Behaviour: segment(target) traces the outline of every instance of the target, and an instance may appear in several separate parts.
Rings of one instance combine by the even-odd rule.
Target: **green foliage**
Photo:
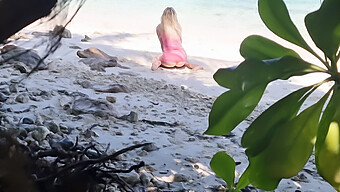
[[[325,66],[321,67],[304,61],[296,52],[258,35],[249,36],[241,43],[240,54],[246,59],[235,68],[219,69],[214,75],[215,82],[229,90],[216,99],[209,116],[209,127],[205,133],[212,135],[224,135],[230,132],[252,112],[260,100],[268,84],[278,79],[285,80],[291,77],[317,72],[329,74],[329,78],[312,86],[302,88],[288,95],[271,106],[253,121],[242,137],[242,146],[246,148],[246,154],[249,160],[249,166],[239,180],[238,185],[234,187],[234,162],[226,153],[219,152],[212,159],[211,166],[217,175],[225,180],[230,188],[239,190],[249,184],[265,190],[274,190],[283,178],[289,178],[297,174],[305,166],[315,146],[316,166],[321,176],[333,186],[336,190],[340,190],[340,77],[337,66],[340,55],[339,51],[340,41],[340,0],[324,0],[320,9],[307,15],[305,21],[308,32],[316,45],[324,54],[325,59],[320,56],[307,44],[290,18],[287,8],[283,0],[258,0],[259,13],[266,26],[274,33],[284,39],[305,49],[317,58]],[[305,109],[301,107],[312,93],[323,84],[328,82],[333,82],[333,86],[315,103]]]

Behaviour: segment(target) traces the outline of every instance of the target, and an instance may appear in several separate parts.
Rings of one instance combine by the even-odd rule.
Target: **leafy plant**
[[[305,24],[309,34],[315,44],[324,54],[324,58],[318,55],[306,42],[290,18],[287,8],[283,0],[258,0],[258,9],[262,20],[269,29],[278,36],[306,50],[320,61],[324,65],[320,67],[304,60],[294,51],[264,37],[256,35],[249,36],[241,43],[240,52],[245,59],[238,67],[220,69],[214,74],[214,78],[217,83],[229,90],[218,97],[214,103],[209,118],[209,127],[205,133],[212,135],[224,135],[230,132],[252,112],[260,100],[268,84],[273,81],[280,79],[285,80],[293,76],[300,76],[316,72],[328,74],[328,78],[317,84],[299,89],[275,103],[255,119],[242,136],[241,144],[245,148],[249,161],[249,165],[241,177],[236,188],[233,183],[234,178],[226,173],[234,171],[231,161],[224,155],[217,153],[211,161],[211,166],[215,173],[226,181],[230,189],[238,190],[249,184],[265,190],[275,190],[282,178],[289,178],[297,174],[304,166],[315,148],[315,161],[319,174],[337,190],[340,191],[340,75],[337,68],[337,64],[340,56],[340,0],[324,0],[320,8],[316,11],[308,14],[305,18]],[[317,88],[328,82],[332,82],[331,88],[316,103],[303,110],[302,105]]]

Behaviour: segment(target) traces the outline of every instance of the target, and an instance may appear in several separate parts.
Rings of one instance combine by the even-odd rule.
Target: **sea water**
[[[177,13],[179,21],[183,29],[183,44],[189,56],[197,56],[235,61],[242,59],[239,53],[239,46],[243,39],[248,36],[254,34],[262,35],[278,41],[281,41],[268,30],[262,22],[257,11],[257,0],[87,0],[84,6],[76,17],[74,21],[69,27],[80,33],[92,33],[90,32],[133,34],[137,37],[148,39],[147,45],[141,46],[135,46],[130,40],[129,44],[121,42],[121,46],[127,49],[135,49],[153,52],[160,52],[158,40],[155,31],[156,26],[159,24],[161,15],[164,9],[169,6],[174,7]],[[318,9],[321,4],[320,0],[285,0],[292,19],[304,37],[309,35],[304,28],[304,16],[310,12]]]

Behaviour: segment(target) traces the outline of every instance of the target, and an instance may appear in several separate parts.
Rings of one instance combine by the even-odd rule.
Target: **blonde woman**
[[[177,16],[175,10],[171,7],[167,7],[164,11],[161,19],[161,23],[157,26],[156,30],[161,46],[163,54],[158,58],[153,59],[151,70],[155,70],[161,66],[163,67],[170,68],[182,67],[184,66],[194,70],[204,69],[200,66],[188,63],[186,53],[182,46],[182,30],[180,24],[178,23]]]

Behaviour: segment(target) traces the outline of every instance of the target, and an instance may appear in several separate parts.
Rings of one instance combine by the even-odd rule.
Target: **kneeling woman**
[[[188,63],[186,53],[182,46],[181,26],[178,22],[177,17],[175,10],[171,7],[167,7],[164,11],[161,19],[161,23],[157,26],[156,30],[161,46],[163,53],[159,58],[154,58],[153,60],[151,70],[155,70],[161,66],[163,67],[172,68],[177,67],[181,67],[185,66],[191,69],[197,69],[195,70],[204,69],[200,66]]]

